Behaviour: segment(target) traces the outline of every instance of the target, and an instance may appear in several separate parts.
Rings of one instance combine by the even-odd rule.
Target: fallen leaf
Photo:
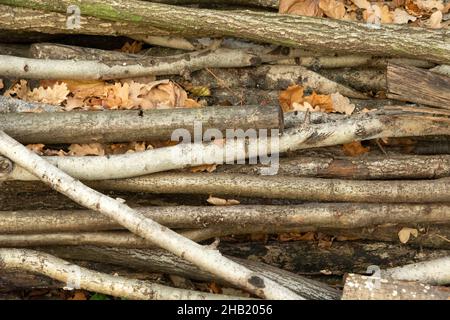
[[[361,155],[370,151],[370,149],[371,148],[362,146],[361,142],[357,141],[355,141],[347,144],[343,144],[343,151],[345,155],[350,156],[357,156]]]
[[[438,29],[442,27],[441,23],[442,21],[443,15],[441,11],[437,11],[432,14],[427,22],[427,27],[434,29]]]
[[[79,290],[75,291],[72,297],[67,300],[87,300],[87,296],[85,292],[83,291],[77,291]]]
[[[439,0],[413,0],[413,1],[417,6],[420,9],[424,12],[431,12],[435,9],[439,10],[440,11],[444,10],[444,6],[443,1]]]
[[[339,93],[332,93],[331,96],[333,110],[334,112],[343,113],[347,115],[351,115],[355,109],[355,105],[351,103],[349,99]]]
[[[208,284],[208,286],[210,290],[211,293],[217,294],[221,294],[222,292],[222,290],[220,286],[215,282],[212,282]]]
[[[269,238],[268,234],[264,233],[254,233],[250,234],[250,240],[256,242],[267,242]]]
[[[125,43],[119,51],[127,53],[135,54],[140,52],[142,50],[143,42],[137,41],[133,41],[131,44],[128,42]]]
[[[194,173],[201,172],[208,172],[210,173],[216,170],[217,168],[217,164],[213,164],[209,165],[204,165],[196,166],[191,168],[190,171]]]
[[[371,5],[369,1],[365,0],[351,0],[358,8],[363,9],[369,9]]]
[[[413,228],[404,227],[398,232],[398,236],[401,243],[405,244],[406,243],[410,240],[411,235],[417,238],[419,233],[418,234],[418,230]]]
[[[17,98],[19,99],[26,100],[29,90],[28,85],[26,80],[20,80],[20,81],[11,86],[4,94],[4,96]]]
[[[280,0],[279,9],[279,13],[288,14],[308,16],[314,16],[321,17],[323,13],[319,6],[320,0]]]
[[[0,90],[4,88],[3,80],[1,78],[0,81]]]
[[[303,99],[304,91],[303,87],[298,85],[291,85],[293,86],[289,86],[286,90],[280,92],[279,97],[279,102],[284,112],[286,112],[290,111],[293,107],[293,103],[303,103]]]
[[[236,200],[232,199],[224,199],[216,197],[210,196],[209,197],[207,200],[208,203],[217,206],[227,206],[236,205],[240,204],[240,202]]]
[[[27,100],[31,101],[51,104],[55,105],[59,105],[66,100],[68,95],[70,92],[68,88],[66,83],[62,82],[63,83],[57,83],[50,87],[45,88],[43,87],[39,87],[34,89],[27,94]]]
[[[288,233],[282,233],[278,235],[278,240],[281,241],[312,241],[316,240],[316,233],[312,232],[300,233],[294,232],[290,232]]]
[[[89,144],[71,144],[69,147],[69,155],[74,156],[101,156],[105,155],[105,150],[102,144],[98,143],[93,143]]]
[[[43,155],[44,153],[44,149],[45,145],[43,144],[30,144],[26,145],[26,147],[28,150],[32,151],[37,154],[39,155]]]
[[[316,108],[316,107],[320,108],[321,111],[326,112],[333,112],[334,110],[332,100],[330,95],[321,95],[317,94],[313,91],[311,95],[304,97],[304,101],[308,102],[312,107]]]
[[[417,18],[416,17],[409,14],[404,10],[399,8],[396,8],[393,13],[393,23],[398,24],[406,24],[410,21],[416,21]]]
[[[342,19],[344,16],[346,12],[345,6],[342,2],[334,0],[320,0],[319,4],[319,8],[323,10],[326,16],[336,19]]]

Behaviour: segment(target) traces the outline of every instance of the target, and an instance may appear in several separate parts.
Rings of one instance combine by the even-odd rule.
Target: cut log
[[[420,283],[401,281],[383,278],[379,279],[372,276],[366,276],[354,274],[349,274],[346,277],[342,300],[347,300],[446,300],[450,299],[450,289],[443,287],[435,287]]]
[[[283,129],[283,115],[279,106],[249,106],[247,107],[214,107],[187,109],[187,108],[147,110],[88,112],[83,111],[61,112],[27,113],[0,113],[0,130],[2,130],[22,143],[42,143],[46,144],[69,143],[116,142],[163,140],[170,140],[175,130],[184,129],[194,138],[194,133],[203,135],[206,130],[211,129],[220,130],[225,137],[227,129],[240,129],[244,130],[251,129]]]
[[[343,21],[302,16],[284,15],[273,13],[222,11],[186,8],[140,1],[116,1],[112,3],[106,0],[97,0],[86,3],[82,1],[64,0],[54,1],[50,4],[41,0],[24,1],[20,0],[1,0],[2,4],[66,13],[67,6],[76,4],[84,15],[115,21],[130,22],[152,26],[176,33],[196,32],[233,36],[263,42],[269,42],[282,45],[331,50],[334,51],[372,54],[421,58],[438,63],[449,63],[450,52],[447,30],[410,29],[409,27],[392,25],[376,26]],[[353,37],[346,37],[349,33]]]
[[[429,71],[417,68],[391,64],[389,64],[387,70],[387,77],[388,97],[394,99],[418,103],[448,109],[450,109],[450,77],[442,75]]]

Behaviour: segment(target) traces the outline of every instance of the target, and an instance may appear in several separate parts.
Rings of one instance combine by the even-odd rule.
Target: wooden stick
[[[448,109],[450,109],[450,77],[417,68],[391,64],[389,64],[387,70],[387,75],[388,97],[394,99],[418,103]]]
[[[450,223],[450,204],[382,204],[324,203],[307,204],[286,206],[282,205],[242,205],[225,207],[203,206],[169,206],[136,208],[137,211],[161,224],[171,228],[180,228],[189,229],[219,226],[249,228],[260,226],[265,226],[269,228],[283,228],[344,229],[370,227],[386,224],[421,224]],[[0,234],[35,234],[63,232],[88,232],[124,229],[112,220],[91,211],[83,210],[23,210],[21,211],[0,211]]]
[[[138,60],[134,59],[110,62],[104,61],[47,60],[44,60],[0,55],[0,75],[4,77],[15,78],[40,79],[52,79],[59,80],[63,79],[86,80],[103,80],[136,77],[142,77],[152,75],[160,75],[179,74],[186,70],[193,71],[212,66],[225,68],[242,66],[240,67],[258,65],[260,61],[255,55],[241,51],[230,50],[226,49],[218,49],[211,52],[203,51],[174,56],[167,58],[163,57],[158,58],[152,57]]]
[[[252,147],[250,148],[246,139],[238,139],[224,145],[214,143],[196,144],[179,144],[174,146],[145,151],[145,152],[113,156],[79,157],[47,157],[46,160],[57,165],[60,169],[81,180],[95,180],[134,177],[152,173],[198,165],[209,164],[235,163],[247,158],[267,157],[271,154],[280,153],[302,149],[334,145],[356,141],[386,137],[397,137],[425,135],[450,135],[450,120],[445,117],[427,115],[426,110],[413,113],[395,110],[387,111],[373,112],[357,115],[333,122],[317,124],[310,124],[306,123],[300,127],[287,130],[279,139],[256,139],[251,140]],[[12,172],[5,178],[15,180],[36,180],[35,176],[16,165]],[[269,173],[276,174],[276,156],[269,159],[275,167],[268,168]],[[100,172],[97,168],[104,168]]]
[[[435,287],[427,285],[421,283],[401,281],[388,279],[374,279],[373,277],[354,274],[347,274],[342,299],[345,300],[446,300],[450,299],[450,291],[444,287]]]
[[[300,299],[298,295],[272,281],[252,272],[246,268],[239,265],[225,258],[216,250],[205,248],[144,216],[119,201],[108,197],[84,185],[50,164],[4,133],[0,130],[0,153],[24,167],[54,189],[87,208],[100,212],[142,237],[194,263],[202,269],[217,273],[226,280],[259,296],[268,298],[289,299]]]
[[[275,241],[231,242],[221,241],[218,248],[228,256],[266,263],[272,266],[303,275],[313,276],[322,274],[341,275],[349,272],[366,273],[368,266],[376,264],[382,269],[446,257],[449,251],[440,249],[415,248],[397,243],[390,243],[371,241],[348,241],[328,243],[325,248],[316,241]],[[42,247],[38,249],[65,259],[93,261],[128,267],[143,271],[177,274],[192,279],[202,279],[206,272],[196,269],[189,263],[163,250],[143,249],[130,249],[107,247],[81,246]],[[300,260],[299,253],[304,253]]]
[[[89,185],[97,189],[134,192],[168,193],[212,194],[226,196],[240,196],[279,199],[289,199],[313,201],[383,202],[394,203],[446,202],[450,201],[449,179],[409,181],[374,181],[326,179],[302,178],[271,176],[256,177],[243,174],[183,174],[166,174],[162,176],[156,174],[143,177],[118,180],[90,181]]]
[[[250,106],[246,107],[215,107],[188,109],[187,108],[152,110],[133,110],[93,112],[76,111],[68,112],[20,113],[0,113],[0,129],[22,143],[46,143],[51,144],[64,143],[121,142],[133,141],[170,140],[175,130],[184,128],[194,139],[194,134],[200,134],[202,138],[204,132],[209,129],[219,130],[225,136],[227,129],[240,129],[244,130],[251,129],[279,129],[283,130],[283,115],[281,109],[277,106]]]
[[[361,53],[422,58],[429,61],[446,63],[450,61],[450,52],[446,30],[439,30],[411,29],[407,27],[390,25],[376,26],[342,21],[272,13],[229,12],[200,9],[182,8],[168,5],[137,1],[120,1],[112,3],[105,0],[95,0],[88,3],[78,0],[65,0],[53,1],[50,5],[40,0],[27,1],[23,0],[2,0],[0,3],[14,6],[60,12],[65,13],[68,5],[77,5],[85,15],[116,21],[150,24],[155,27],[169,30],[174,33],[181,33],[191,31],[240,37],[261,42],[269,42],[289,46],[324,49],[336,51],[352,51],[352,53]],[[342,46],[342,37],[345,33],[353,36],[346,38],[346,47]],[[214,21],[212,28],[210,21]]]
[[[18,269],[43,274],[49,277],[63,282],[70,286],[74,285],[78,288],[101,293],[118,297],[125,297],[131,299],[171,300],[190,299],[195,300],[202,299],[238,299],[229,296],[212,294],[174,288],[139,280],[128,279],[123,277],[110,275],[86,269],[73,264],[45,253],[30,250],[10,249],[0,249],[0,269]]]

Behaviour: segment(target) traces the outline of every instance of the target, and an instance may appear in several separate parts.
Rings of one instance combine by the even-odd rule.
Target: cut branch
[[[291,291],[260,275],[254,273],[246,268],[239,265],[222,256],[217,250],[206,248],[149,219],[122,203],[87,187],[80,182],[74,179],[59,169],[51,165],[0,130],[0,153],[9,158],[31,172],[44,182],[59,192],[64,194],[78,203],[92,210],[100,212],[113,219],[134,233],[177,255],[190,261],[204,270],[217,274],[226,280],[259,296],[274,299],[299,299],[300,297]]]
[[[224,145],[219,145],[214,143],[196,144],[179,144],[174,146],[150,150],[144,152],[122,155],[87,157],[49,157],[45,159],[73,177],[83,180],[119,179],[192,166],[206,164],[234,163],[238,160],[260,156],[265,156],[269,153],[284,152],[302,149],[336,145],[361,140],[365,140],[386,137],[398,137],[428,135],[450,135],[450,120],[444,117],[393,110],[366,113],[346,118],[339,121],[316,124],[306,124],[298,128],[293,128],[285,131],[278,141],[273,139],[252,140],[251,144],[256,148],[249,148],[245,139],[239,139]],[[16,165],[12,172],[2,179],[19,180],[36,180],[36,177]],[[408,110],[419,112],[418,109],[410,108]]]
[[[225,137],[226,130],[236,128],[244,130],[251,129],[283,129],[283,116],[281,110],[278,106],[249,106],[247,107],[214,107],[190,109],[185,108],[156,110],[135,111],[115,111],[93,112],[76,111],[68,112],[20,113],[0,113],[0,129],[22,143],[45,143],[49,144],[64,143],[119,142],[136,141],[170,140],[176,129],[184,129],[193,139],[195,130],[202,135],[208,129],[220,130]]]
[[[218,295],[187,290],[174,288],[139,280],[129,279],[123,277],[110,275],[86,269],[73,264],[45,253],[30,250],[10,249],[0,249],[0,268],[4,270],[15,269],[43,274],[53,279],[66,283],[68,287],[74,285],[79,288],[91,291],[119,297],[125,297],[131,299],[150,300],[181,300],[230,299],[239,299],[223,295]]]
[[[155,27],[170,31],[175,34],[190,32],[205,33],[239,37],[262,42],[269,42],[282,45],[331,50],[335,51],[409,57],[444,63],[450,62],[450,50],[447,30],[430,30],[391,25],[385,25],[375,28],[371,25],[343,21],[301,16],[281,15],[274,13],[244,12],[232,12],[201,9],[194,9],[140,1],[117,1],[113,3],[105,0],[95,0],[88,3],[78,0],[60,0],[49,3],[38,0],[27,1],[23,0],[2,0],[0,3],[15,6],[60,12],[65,13],[68,5],[77,5],[85,15],[115,21],[149,24]],[[343,37],[346,45],[342,47]],[[353,37],[346,37],[350,33]]]
[[[171,206],[136,208],[143,215],[167,227],[190,229],[220,226],[230,227],[239,225],[242,229],[260,226],[265,226],[273,228],[308,228],[319,229],[323,228],[338,229],[360,228],[386,224],[417,224],[450,223],[450,205],[444,204],[381,204],[319,203],[285,206],[261,205],[244,205],[224,207],[200,206]],[[120,225],[108,218],[86,210],[25,210],[21,211],[0,211],[0,234],[7,234],[22,233],[20,234],[67,232],[87,232],[123,229]]]
[[[372,276],[365,276],[354,274],[349,274],[346,278],[342,299],[345,300],[446,300],[450,299],[450,291],[444,287],[435,287],[426,285],[421,283],[401,281],[383,278],[379,279]]]
[[[157,174],[142,177],[118,180],[90,181],[89,186],[104,190],[140,192],[175,194],[180,193],[232,196],[238,196],[277,199],[285,199],[315,201],[361,202],[418,203],[449,202],[450,198],[449,178],[434,180],[373,181],[303,178],[271,176],[263,176],[259,177],[242,174],[200,174]]]
[[[387,75],[388,97],[394,99],[424,104],[447,109],[450,109],[450,77],[438,74],[430,71],[424,70],[418,68],[389,64],[387,70]]]
[[[246,52],[226,49],[219,49],[212,51],[202,51],[175,56],[167,57],[155,57],[108,62],[92,61],[58,60],[45,60],[28,58],[16,57],[4,55],[0,55],[0,75],[4,77],[15,78],[40,79],[53,79],[57,80],[66,79],[84,80],[93,79],[115,79],[135,77],[142,77],[152,75],[161,75],[180,74],[186,70],[193,71],[212,66],[226,68],[235,67],[254,66],[260,62],[257,56]]]

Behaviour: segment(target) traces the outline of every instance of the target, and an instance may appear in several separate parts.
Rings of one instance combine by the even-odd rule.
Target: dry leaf
[[[20,81],[16,83],[4,93],[4,97],[5,96],[11,97],[18,98],[26,101],[29,90],[28,85],[26,80],[20,80]]]
[[[216,197],[210,196],[209,197],[207,200],[207,202],[213,205],[218,206],[227,206],[236,205],[240,204],[240,202],[236,200],[232,199],[224,199]]]
[[[340,113],[344,113],[347,115],[351,115],[355,109],[355,105],[351,103],[349,99],[339,93],[332,93],[331,96],[333,111],[336,112]]]
[[[278,240],[281,241],[312,241],[316,240],[316,233],[312,232],[301,233],[291,232],[289,233],[282,233],[278,235]]]
[[[323,111],[319,108],[321,107],[314,107],[312,106],[307,102],[306,101],[302,104],[293,102],[293,110],[291,111],[298,111],[305,112],[309,110],[309,111],[314,112],[319,112]]]
[[[105,150],[102,144],[98,143],[92,143],[90,144],[71,144],[69,147],[69,155],[76,156],[89,156],[87,155],[96,156],[101,156],[105,155]]]
[[[286,90],[280,92],[279,97],[279,102],[284,112],[290,111],[293,107],[293,103],[303,103],[303,98],[304,90],[302,86],[296,85],[291,85],[293,86],[289,86]]]
[[[137,41],[133,41],[131,44],[128,42],[125,43],[119,51],[127,53],[135,54],[140,52],[142,50],[143,42]]]
[[[304,97],[304,101],[308,102],[312,107],[319,107],[321,111],[326,112],[334,112],[332,100],[330,95],[322,95],[316,94],[313,90],[313,93],[309,96]]]
[[[222,292],[222,290],[220,286],[215,282],[212,282],[208,284],[208,288],[209,288],[211,293],[217,294],[221,294]]]
[[[410,21],[416,21],[417,18],[409,14],[404,10],[399,8],[397,8],[394,10],[393,17],[393,23],[398,24],[406,24]]]
[[[1,78],[0,81],[0,90],[4,88],[3,80]]]
[[[279,13],[284,13],[297,15],[310,16],[314,16],[321,17],[323,13],[321,9],[319,8],[319,4],[320,0],[280,0],[279,9]]]
[[[369,9],[371,5],[369,1],[365,0],[351,0],[358,8],[363,9]]]
[[[434,29],[437,29],[442,27],[441,23],[443,16],[442,12],[441,11],[437,11],[432,14],[427,22],[427,27]]]
[[[440,11],[444,10],[444,6],[443,1],[439,0],[413,0],[413,1],[417,6],[420,9],[425,12],[432,12],[434,8]]]
[[[26,148],[35,153],[39,155],[43,155],[44,153],[44,149],[45,145],[43,144],[30,144],[26,145]]]
[[[413,228],[403,227],[398,233],[398,235],[400,242],[405,244],[406,243],[409,241],[411,235],[413,235],[416,239],[418,236],[418,230]]]
[[[362,146],[361,142],[357,141],[355,141],[347,144],[343,144],[343,151],[345,155],[350,156],[357,156],[361,155],[370,151],[370,149],[371,148]]]
[[[66,83],[62,82],[63,83],[57,83],[50,87],[45,88],[41,86],[32,90],[32,91],[27,93],[27,100],[31,101],[51,104],[55,105],[59,105],[67,99],[67,96],[70,92],[68,88]]]
[[[87,300],[87,296],[85,292],[83,291],[75,291],[75,292],[72,297],[67,300]]]
[[[217,168],[217,164],[213,164],[209,165],[204,165],[196,166],[191,168],[190,171],[194,173],[201,172],[208,172],[210,173],[216,170]]]
[[[345,16],[346,11],[345,7],[343,3],[335,0],[320,0],[319,7],[319,8],[323,10],[326,15],[327,16],[336,19],[341,19]]]

